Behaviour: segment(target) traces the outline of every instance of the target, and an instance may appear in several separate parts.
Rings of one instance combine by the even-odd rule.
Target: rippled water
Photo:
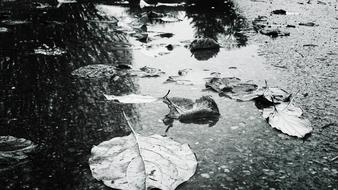
[[[298,139],[290,139],[281,143],[282,139],[288,138],[273,130],[266,124],[252,102],[240,103],[227,99],[209,91],[203,91],[206,77],[210,77],[211,72],[220,72],[224,76],[235,76],[263,86],[265,80],[271,81],[278,80],[275,73],[263,65],[264,59],[258,55],[258,45],[250,42],[247,36],[251,32],[248,28],[248,22],[234,3],[229,1],[215,5],[210,3],[193,6],[163,7],[148,8],[143,10],[123,4],[117,5],[109,2],[64,4],[58,7],[53,4],[40,4],[22,3],[14,1],[0,4],[0,48],[1,94],[0,101],[1,121],[0,135],[9,135],[26,138],[37,144],[38,148],[30,157],[29,161],[1,172],[1,189],[109,189],[92,177],[88,165],[91,147],[114,137],[126,135],[129,131],[121,113],[124,110],[130,118],[137,132],[145,135],[157,133],[164,134],[167,127],[161,120],[169,111],[166,105],[162,103],[138,105],[121,105],[106,101],[102,94],[118,94],[138,93],[161,97],[170,89],[170,96],[174,96],[195,99],[205,95],[211,95],[217,103],[222,116],[215,126],[192,124],[185,124],[175,121],[172,128],[165,134],[182,143],[189,143],[199,162],[197,173],[190,181],[180,186],[180,189],[258,189],[271,187],[278,188],[286,181],[297,177],[299,181],[306,177],[312,181],[311,174],[305,169],[311,165],[306,156],[310,154],[311,145],[305,148]],[[116,81],[110,78],[92,79],[83,79],[72,76],[71,72],[78,68],[92,64],[128,64],[135,68],[146,66],[159,68],[167,73],[157,78],[143,78],[121,77]],[[174,22],[149,22],[147,28],[150,40],[146,43],[138,41],[133,34],[135,29],[130,25],[149,10],[171,15],[181,20]],[[223,45],[219,51],[203,55],[193,55],[186,46],[188,42],[199,36],[215,38]],[[191,69],[188,77],[195,85],[163,84],[168,76],[177,75],[178,70],[187,68]],[[174,33],[172,38],[163,38],[156,36],[163,32]],[[305,183],[296,182],[302,189],[308,187]],[[210,178],[201,177],[205,173],[209,174]],[[171,43],[173,50],[166,48]]]

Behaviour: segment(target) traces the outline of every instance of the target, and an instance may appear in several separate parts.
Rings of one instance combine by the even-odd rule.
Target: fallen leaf
[[[232,86],[233,86],[240,83],[241,80],[239,78],[235,77],[226,77],[222,78],[216,77],[214,77],[212,78],[206,82],[206,88],[209,88],[219,93],[226,91],[227,91],[231,90]]]
[[[25,159],[28,157],[28,153],[32,152],[37,146],[31,141],[23,138],[18,138],[11,136],[0,136],[0,164],[3,166],[10,166],[14,163]]]
[[[66,53],[66,51],[59,49],[61,48],[53,47],[49,47],[48,45],[44,44],[42,46],[37,48],[38,49],[34,49],[34,53],[37,54],[52,56],[62,55],[62,54]]]
[[[178,75],[183,76],[187,75],[192,69],[188,68],[184,69],[182,69],[178,71]]]
[[[275,128],[290,136],[295,136],[299,138],[303,138],[304,137],[308,134],[312,132],[313,129],[312,129],[310,121],[304,118],[301,118],[302,113],[301,109],[291,104],[283,103],[282,104],[275,106],[271,112],[271,108],[263,110],[263,117],[267,117],[267,120],[271,127]]]
[[[222,96],[224,96],[240,101],[249,101],[260,96],[262,94],[257,91],[258,87],[256,84],[246,83],[241,83],[240,79],[235,77],[231,77],[219,78],[215,77],[206,82],[206,88],[209,88],[217,92]]]
[[[165,72],[160,69],[150,67],[146,66],[143,67],[138,70],[132,70],[130,74],[136,76],[143,77],[141,78],[148,77],[158,77],[163,74],[165,74]]]
[[[263,118],[266,119],[268,118],[270,114],[274,113],[276,111],[282,111],[287,112],[288,115],[293,115],[298,117],[302,117],[301,116],[303,112],[301,108],[297,107],[292,104],[288,102],[284,102],[279,104],[278,104],[274,106],[269,106],[271,107],[265,108],[263,110]]]
[[[267,100],[272,103],[277,103],[290,101],[291,94],[284,90],[280,88],[276,87],[265,87],[265,90],[263,92],[263,97]]]
[[[159,101],[163,98],[157,98],[150,96],[146,95],[130,94],[121,96],[109,95],[104,94],[105,98],[108,100],[112,100],[116,102],[123,103],[150,103],[154,102]]]
[[[116,74],[116,70],[114,66],[110,65],[98,64],[94,64],[96,65],[88,65],[77,69],[72,72],[72,75],[79,77],[86,78],[108,78],[112,77]]]
[[[133,132],[129,135],[124,137],[116,137],[108,141],[103,142],[98,145],[93,147],[91,151],[91,156],[89,159],[89,164],[93,177],[98,180],[103,181],[104,184],[112,188],[127,190],[143,190],[155,188],[165,190],[174,190],[177,186],[191,178],[195,173],[197,165],[196,157],[187,144],[181,144],[172,140],[167,137],[163,137],[159,135],[153,135],[148,137],[144,137],[135,133],[133,129],[131,128]]]
[[[167,80],[164,82],[165,84],[168,83],[174,83],[178,85],[194,85],[194,83],[190,80],[186,79],[186,77],[182,76],[169,76]]]
[[[163,102],[168,105],[170,111],[167,115],[166,117],[177,119],[182,122],[191,122],[201,120],[207,120],[210,118],[218,118],[220,115],[218,107],[215,101],[209,96],[203,96],[193,102],[189,99],[184,99],[180,101],[178,101],[174,99],[170,99],[165,96]]]

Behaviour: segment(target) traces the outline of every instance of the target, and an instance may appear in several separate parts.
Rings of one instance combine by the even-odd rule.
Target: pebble
[[[235,130],[239,128],[239,126],[231,126],[231,128],[230,126],[231,130]]]
[[[201,174],[201,177],[209,179],[210,177],[210,175],[206,173],[202,173],[204,174]]]

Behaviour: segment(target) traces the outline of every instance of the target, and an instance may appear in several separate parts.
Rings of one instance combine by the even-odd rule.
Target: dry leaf
[[[181,121],[197,120],[201,120],[209,118],[213,118],[217,117],[218,118],[220,114],[216,103],[211,97],[207,96],[203,96],[194,102],[193,102],[189,99],[183,99],[183,101],[172,101],[176,99],[170,99],[166,97],[165,97],[164,101],[168,106],[170,110],[169,115],[168,113],[167,117],[175,119],[179,119]]]
[[[148,103],[155,102],[161,100],[161,98],[157,98],[150,96],[146,95],[130,94],[121,96],[109,95],[104,94],[104,95],[107,100],[112,100],[121,103]]]
[[[14,162],[16,162],[27,158],[29,156],[27,154],[33,151],[36,147],[36,146],[32,141],[24,139],[25,138],[18,138],[11,136],[0,136],[0,161],[1,165],[6,166],[6,165],[10,166]]]
[[[142,190],[156,188],[164,190],[173,190],[182,183],[190,179],[195,173],[197,165],[196,157],[187,144],[181,144],[172,140],[167,137],[163,137],[159,135],[153,135],[148,137],[144,137],[133,132],[129,135],[124,137],[117,137],[107,141],[103,142],[97,146],[93,147],[91,151],[92,154],[89,160],[90,169],[91,169],[93,177],[104,182],[105,185],[113,188],[125,190]]]
[[[262,92],[257,91],[258,87],[256,84],[246,83],[241,83],[241,79],[234,77],[229,77],[221,78],[215,77],[213,78],[212,78],[206,82],[206,87],[211,89],[217,92],[221,95],[224,96],[240,101],[249,101],[262,95]]]
[[[304,118],[301,118],[302,113],[301,109],[291,104],[290,105],[286,103],[281,103],[283,104],[278,105],[274,108],[272,112],[271,113],[271,108],[263,110],[263,117],[267,117],[268,122],[271,126],[272,127],[277,129],[288,135],[293,136],[295,136],[299,138],[303,138],[306,135],[312,132],[313,129],[312,129],[310,121]]]

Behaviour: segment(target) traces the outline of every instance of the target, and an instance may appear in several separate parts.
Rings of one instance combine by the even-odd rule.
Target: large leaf
[[[117,137],[93,147],[91,151],[91,155],[89,162],[93,177],[101,181],[106,185],[113,188],[125,190],[142,190],[156,188],[164,190],[173,190],[180,184],[186,181],[195,174],[197,164],[196,157],[187,144],[181,144],[172,140],[169,138],[158,135],[153,135],[148,137],[144,137],[133,132],[129,135],[124,137]]]
[[[14,163],[25,159],[28,157],[28,153],[32,152],[36,147],[36,146],[32,141],[24,139],[25,138],[18,138],[11,136],[0,136],[0,165],[4,166],[8,166]]]
[[[311,123],[306,119],[301,117],[302,113],[301,109],[291,104],[283,103],[280,104],[272,108],[264,109],[263,112],[263,117],[267,118],[268,122],[271,126],[272,127],[277,129],[288,135],[293,136],[295,136],[299,138],[303,138],[306,135],[312,132],[313,128],[312,130]]]
[[[110,100],[121,103],[148,103],[155,102],[161,100],[161,98],[156,98],[151,96],[145,95],[131,94],[119,96],[112,95],[108,95],[104,94],[105,98],[108,100]]]

